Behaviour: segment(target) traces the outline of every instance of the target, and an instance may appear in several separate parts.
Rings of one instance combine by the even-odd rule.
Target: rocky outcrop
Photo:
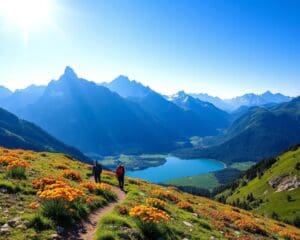
[[[291,190],[298,188],[300,185],[300,181],[296,175],[280,175],[268,181],[269,185],[273,188],[274,188],[276,192],[280,192],[284,191]]]

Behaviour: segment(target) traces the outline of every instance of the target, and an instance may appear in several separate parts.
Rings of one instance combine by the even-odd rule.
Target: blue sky
[[[150,0],[48,0],[47,19],[34,19],[32,24],[24,30],[24,26],[10,18],[0,8],[0,85],[4,85],[12,89],[24,87],[32,83],[45,84],[52,79],[57,79],[62,73],[66,65],[73,67],[79,76],[98,82],[109,81],[122,73],[160,92],[169,94],[182,89],[188,92],[204,92],[222,97],[230,97],[249,92],[259,93],[269,90],[295,96],[300,94],[300,1],[284,0],[280,1],[270,0]],[[32,17],[39,9],[26,8]],[[16,14],[25,8],[19,9],[16,3]]]

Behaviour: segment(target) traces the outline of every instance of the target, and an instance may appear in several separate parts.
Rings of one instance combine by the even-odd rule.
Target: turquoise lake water
[[[219,161],[208,159],[193,159],[189,160],[185,159],[180,159],[176,157],[166,157],[167,162],[166,163],[157,167],[151,167],[143,170],[131,171],[126,171],[126,175],[131,177],[138,178],[154,183],[162,183],[168,180],[184,177],[192,176],[207,173],[224,169],[226,166],[225,164]]]

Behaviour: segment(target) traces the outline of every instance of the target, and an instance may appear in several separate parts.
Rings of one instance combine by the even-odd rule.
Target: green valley
[[[227,168],[219,171],[187,177],[173,179],[165,183],[172,185],[180,187],[192,187],[192,191],[196,191],[198,189],[202,189],[207,190],[211,192],[216,188],[229,183],[233,181],[239,176],[243,173],[242,172],[248,169],[253,165],[256,164],[253,162],[239,162],[231,165]]]

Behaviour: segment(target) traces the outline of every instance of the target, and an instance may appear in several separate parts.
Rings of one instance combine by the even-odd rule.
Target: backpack
[[[124,173],[124,167],[120,166],[119,166],[116,171],[116,174],[118,177],[123,175]]]

